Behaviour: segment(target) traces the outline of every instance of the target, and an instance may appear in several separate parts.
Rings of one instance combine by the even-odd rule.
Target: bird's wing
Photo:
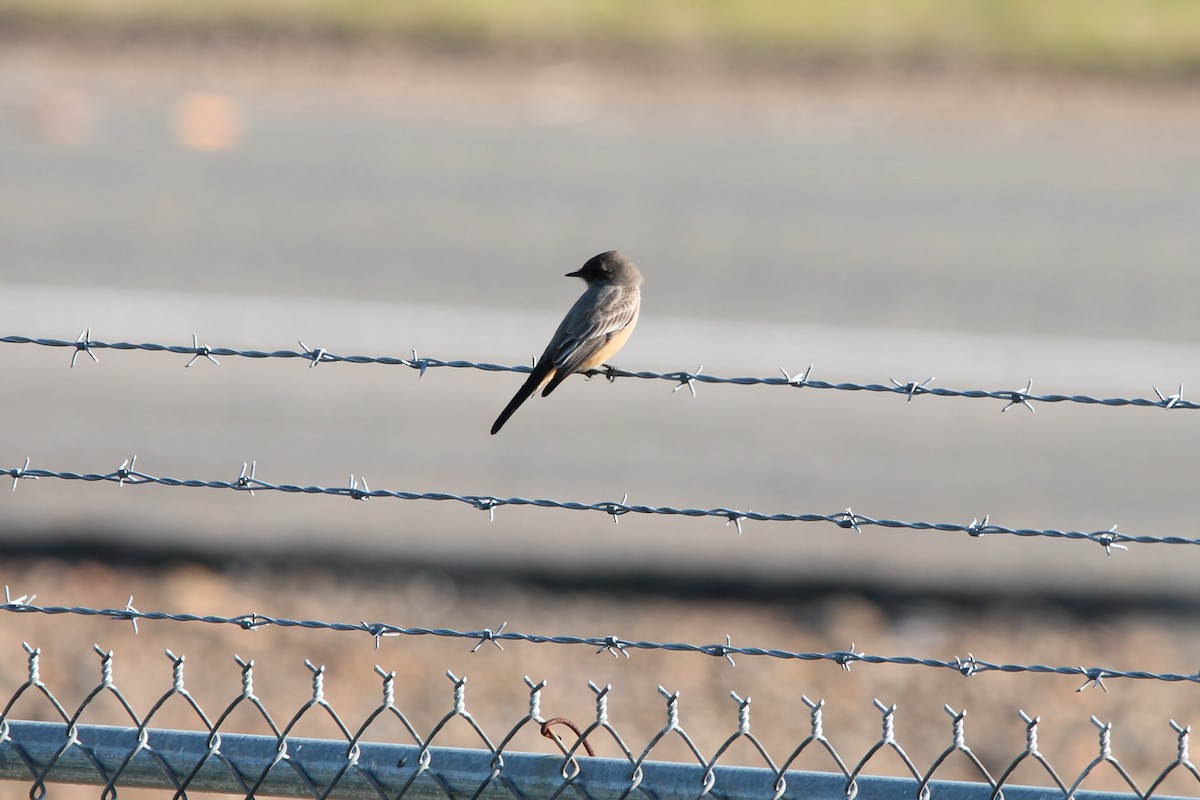
[[[568,315],[565,326],[565,336],[553,354],[553,363],[563,378],[577,370],[591,358],[608,340],[612,335],[625,328],[636,317],[640,298],[637,292],[626,291],[617,303],[609,307],[607,303],[588,303],[589,309],[583,310],[577,305]],[[603,307],[603,311],[596,311],[597,306]]]

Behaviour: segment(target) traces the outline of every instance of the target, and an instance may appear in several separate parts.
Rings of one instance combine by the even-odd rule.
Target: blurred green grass
[[[805,62],[960,63],[1128,73],[1189,73],[1200,67],[1200,3],[1195,0],[783,0],[457,0],[254,0],[0,0],[0,21],[22,21],[79,28],[220,29],[417,40],[461,46],[690,52],[717,56]]]

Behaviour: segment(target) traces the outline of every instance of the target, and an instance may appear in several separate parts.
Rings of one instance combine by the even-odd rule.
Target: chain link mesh
[[[427,733],[421,733],[395,701],[396,673],[376,666],[381,700],[360,722],[344,718],[325,697],[325,667],[304,662],[311,676],[311,696],[292,713],[272,714],[254,691],[254,662],[237,659],[241,687],[215,716],[205,711],[184,685],[184,658],[167,650],[171,685],[143,715],[134,709],[113,678],[114,654],[96,646],[101,678],[75,710],[68,709],[41,678],[40,650],[26,644],[27,679],[15,690],[0,713],[0,777],[30,783],[30,798],[45,797],[47,784],[60,781],[97,785],[106,800],[124,786],[158,787],[184,798],[188,791],[223,791],[251,797],[267,794],[306,797],[516,798],[626,798],[636,793],[650,798],[718,797],[733,800],[779,800],[784,797],[868,798],[872,797],[1099,798],[1113,795],[1082,790],[1082,784],[1100,769],[1115,770],[1133,798],[1163,797],[1157,790],[1174,773],[1190,777],[1200,792],[1200,774],[1189,758],[1190,728],[1170,721],[1177,743],[1176,752],[1142,785],[1123,768],[1112,744],[1113,724],[1091,717],[1098,734],[1098,754],[1079,774],[1066,777],[1038,747],[1039,718],[1021,713],[1026,738],[1004,770],[994,776],[972,752],[965,733],[965,711],[945,707],[950,735],[946,748],[924,769],[909,756],[896,734],[897,707],[875,700],[881,729],[879,739],[858,759],[841,753],[824,731],[824,702],[801,697],[810,732],[797,746],[762,743],[751,730],[751,700],[730,692],[735,728],[710,757],[704,754],[685,728],[678,692],[658,687],[665,704],[665,724],[643,746],[625,740],[607,713],[612,687],[590,683],[596,718],[582,729],[568,720],[543,718],[540,699],[547,682],[524,678],[528,701],[509,727],[490,736],[467,708],[467,679],[447,671],[449,708]],[[115,700],[128,722],[119,726],[86,725],[80,720],[93,704],[106,695]],[[154,727],[156,714],[173,699],[191,709],[196,730],[166,730]],[[472,728],[480,743],[472,749],[438,747],[439,737],[449,724],[460,720]],[[339,736],[327,740],[302,739],[294,733],[302,720],[316,715],[331,721]],[[26,695],[40,696],[53,710],[50,722],[21,721],[15,713]],[[939,768],[955,755],[965,758],[976,778],[970,783],[938,781]],[[721,766],[720,759],[741,739],[754,748],[760,763],[752,767]],[[373,741],[372,728],[385,718],[399,722],[411,740],[386,744]],[[1031,759],[1043,771],[1046,787],[1022,787],[1009,782],[1016,769]],[[872,765],[886,751],[899,758],[909,778],[870,777]],[[657,762],[655,753],[669,736],[683,741],[692,758],[683,762]],[[808,749],[823,751],[832,773],[797,772],[792,766]],[[547,737],[548,754],[525,753],[512,746],[523,730]],[[268,735],[241,734],[231,721],[240,709],[266,727]],[[606,752],[601,758],[582,754],[603,740]]]

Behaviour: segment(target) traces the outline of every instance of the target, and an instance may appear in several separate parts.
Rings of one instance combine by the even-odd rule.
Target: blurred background
[[[0,2],[0,335],[174,344],[267,350],[321,347],[335,353],[525,364],[540,351],[583,284],[560,277],[600,251],[619,247],[645,274],[641,324],[614,364],[623,369],[766,376],[813,367],[813,379],[867,383],[933,379],[938,387],[1134,397],[1200,384],[1194,309],[1200,286],[1200,6],[1186,2],[698,2],[188,2]],[[493,521],[463,505],[40,481],[0,499],[0,578],[47,604],[171,611],[427,626],[686,642],[883,654],[1194,673],[1200,657],[1194,548],[1141,545],[1108,557],[1093,543],[748,521],[740,534],[722,521],[502,507]],[[965,523],[984,516],[1003,526],[1195,537],[1195,413],[1043,404],[1036,413],[990,401],[701,384],[696,397],[665,382],[570,379],[549,400],[531,400],[495,438],[486,430],[522,380],[512,373],[329,364],[227,358],[182,369],[188,357],[105,350],[69,369],[69,350],[0,345],[0,465],[105,473],[136,453],[138,470],[182,479],[233,480],[247,460],[267,482],[338,487],[364,475],[373,489],[750,510]],[[828,733],[855,761],[880,735],[872,698],[902,703],[899,736],[923,767],[950,743],[942,702],[971,709],[976,751],[995,775],[1025,746],[1018,708],[1054,721],[1042,748],[1072,776],[1096,756],[1091,714],[1116,723],[1118,756],[1146,785],[1176,754],[1168,718],[1187,724],[1200,706],[1186,687],[1125,681],[1075,694],[1076,678],[945,674],[916,667],[855,666],[644,653],[614,660],[587,650],[515,644],[470,654],[462,641],[352,639],[353,634],[196,628],[15,615],[0,621],[0,698],[24,681],[23,640],[42,647],[46,681],[76,705],[96,682],[93,641],[113,650],[142,709],[171,684],[164,648],[187,654],[195,691],[219,709],[239,687],[232,654],[257,659],[267,707],[297,708],[310,689],[302,658],[330,665],[330,693],[355,714],[376,704],[375,662],[408,677],[401,704],[426,731],[451,707],[445,668],[484,684],[471,698],[478,718],[504,730],[525,711],[524,675],[549,678],[558,716],[591,717],[589,680],[614,683],[613,720],[641,745],[664,723],[657,684],[684,691],[683,722],[707,755],[737,727],[729,690],[756,697],[756,730],[780,758],[809,732],[801,694],[829,700]],[[1098,776],[1089,788],[1122,788],[1116,773]]]

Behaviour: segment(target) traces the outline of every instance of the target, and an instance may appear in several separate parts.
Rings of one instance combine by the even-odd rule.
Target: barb
[[[103,618],[136,624],[140,621],[193,622],[218,625],[231,625],[247,630],[272,627],[364,633],[376,644],[384,637],[434,637],[466,640],[473,643],[470,653],[477,653],[485,642],[490,642],[503,652],[502,642],[513,642],[590,647],[598,654],[606,653],[630,655],[630,651],[640,650],[698,654],[728,660],[733,667],[732,655],[812,662],[829,662],[848,672],[851,663],[902,666],[914,666],[953,671],[969,678],[990,672],[1062,675],[1086,679],[1089,685],[1120,678],[1177,683],[1200,683],[1200,673],[1192,674],[1113,669],[1099,666],[1061,666],[1038,664],[993,663],[969,654],[970,669],[966,671],[962,657],[949,660],[908,656],[888,656],[856,651],[853,643],[848,651],[811,652],[733,645],[729,637],[722,643],[702,644],[625,639],[616,635],[593,636],[551,635],[504,630],[507,622],[498,629],[463,631],[447,628],[406,627],[382,622],[339,622],[316,620],[297,620],[254,612],[230,617],[158,611],[140,611],[132,606],[132,597],[124,607],[101,608],[34,605],[34,595],[9,599],[0,606],[0,610],[18,614],[65,615]]]
[[[327,495],[362,500],[378,497],[412,501],[457,502],[493,514],[497,507],[516,506],[602,513],[615,518],[628,514],[718,518],[726,524],[733,522],[741,536],[744,521],[804,523],[824,523],[859,533],[868,526],[891,530],[920,531],[965,534],[971,538],[995,535],[1084,541],[1099,545],[1110,557],[1115,550],[1126,550],[1128,544],[1200,545],[1200,538],[1174,536],[1132,535],[1117,531],[1115,525],[1105,530],[1091,531],[1025,528],[1011,528],[991,523],[989,516],[966,523],[910,521],[871,517],[848,509],[829,514],[811,513],[768,513],[720,507],[706,509],[626,504],[625,500],[590,503],[551,499],[505,498],[486,495],[464,495],[445,492],[416,492],[369,488],[364,479],[351,475],[349,485],[330,487],[270,482],[256,477],[256,462],[252,462],[249,474],[244,461],[238,475],[231,480],[160,477],[134,468],[135,456],[124,460],[116,470],[106,473],[86,473],[28,467],[29,459],[21,466],[0,470],[0,475],[13,479],[14,489],[18,480],[33,480],[44,478],[87,483],[106,482],[126,486],[156,485],[174,488],[203,488],[243,492],[253,495],[254,491],[274,491],[286,494]]]
[[[845,382],[836,383],[811,379],[812,365],[807,370],[794,376],[781,368],[782,377],[727,377],[705,374],[701,371],[677,370],[665,372],[643,371],[632,372],[609,367],[590,371],[584,374],[604,376],[611,381],[620,378],[666,381],[675,385],[673,391],[687,387],[695,398],[697,383],[772,386],[900,395],[910,402],[915,397],[963,398],[997,400],[1005,403],[1001,411],[1018,405],[1034,411],[1034,404],[1066,403],[1107,407],[1135,406],[1168,410],[1200,408],[1200,403],[1184,399],[1182,385],[1176,394],[1166,395],[1153,386],[1155,397],[1127,397],[1101,398],[1079,394],[1032,394],[1032,380],[1023,389],[957,389],[929,386],[933,379],[902,381],[889,377],[890,384]],[[312,367],[320,363],[373,364],[407,367],[418,371],[421,378],[432,368],[474,369],[489,372],[531,373],[532,366],[512,366],[466,360],[445,360],[427,357],[400,358],[391,356],[341,355],[300,343],[301,349],[268,351],[200,345],[193,334],[193,345],[167,345],[158,343],[107,342],[91,339],[91,329],[86,329],[75,341],[14,335],[0,337],[0,344],[27,344],[55,348],[72,348],[72,367],[81,353],[85,353],[98,363],[94,350],[141,351],[185,355],[193,357],[185,366],[191,366],[199,357],[217,364],[216,356],[255,359],[300,359]]]

